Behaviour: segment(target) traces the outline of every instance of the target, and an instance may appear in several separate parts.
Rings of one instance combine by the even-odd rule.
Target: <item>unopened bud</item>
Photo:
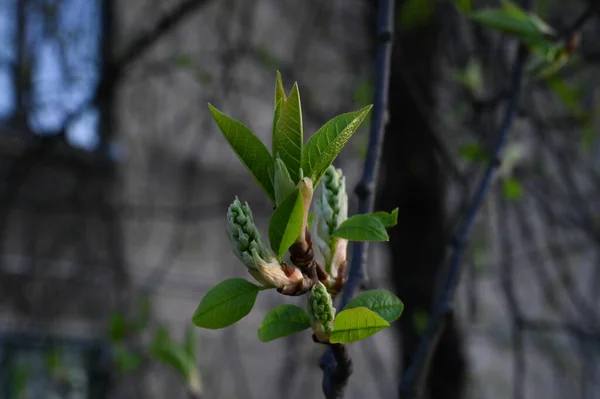
[[[327,342],[329,338],[329,334],[333,331],[333,323],[336,311],[333,305],[332,299],[326,287],[320,282],[315,282],[308,297],[308,311],[310,318],[313,331],[318,340],[322,342]]]
[[[244,264],[252,276],[259,282],[266,286],[278,288],[283,288],[291,284],[295,284],[302,280],[303,276],[299,269],[292,266],[279,263],[274,253],[266,246],[262,240],[259,232],[255,225],[249,205],[247,203],[243,204],[236,198],[230,206],[227,215],[227,222],[228,234],[233,244],[233,251]]]
[[[333,278],[337,277],[339,269],[346,260],[346,256],[347,240],[335,237],[332,237],[333,232],[347,219],[348,209],[348,199],[346,191],[345,177],[343,175],[341,169],[337,169],[333,166],[329,166],[324,175],[321,190],[321,195],[315,202],[315,209],[317,216],[314,225],[313,236],[318,248],[325,260],[325,269]]]

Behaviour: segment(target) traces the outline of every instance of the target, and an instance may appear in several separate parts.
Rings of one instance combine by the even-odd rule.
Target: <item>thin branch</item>
[[[373,212],[374,202],[374,192],[377,181],[384,133],[386,123],[392,47],[393,29],[395,10],[395,0],[380,0],[377,19],[377,37],[378,41],[374,75],[375,91],[368,148],[362,178],[354,191],[359,199],[358,214]],[[343,397],[343,391],[348,380],[349,374],[345,378],[341,378],[341,374],[352,370],[344,364],[340,364],[336,351],[341,351],[333,344],[322,359],[323,379],[323,388],[326,398],[336,398]],[[342,292],[342,297],[338,308],[342,309],[351,299],[363,280],[368,251],[367,242],[354,242],[353,250],[349,270],[348,279]]]
[[[505,143],[508,132],[517,114],[519,99],[521,90],[524,65],[527,55],[526,49],[522,46],[518,50],[517,58],[513,68],[512,79],[511,98],[506,110],[503,121],[498,132],[492,158],[486,169],[475,193],[471,200],[459,229],[452,242],[454,249],[449,259],[448,267],[440,270],[448,270],[444,287],[436,301],[429,328],[421,339],[411,365],[405,374],[400,385],[400,394],[403,399],[419,397],[422,386],[418,386],[417,382],[425,380],[420,376],[427,368],[426,361],[435,350],[434,338],[439,335],[439,330],[443,328],[443,323],[441,323],[452,310],[454,293],[461,269],[462,257],[466,247],[466,241],[473,226],[478,212],[491,185],[494,174],[500,163],[499,159]]]
[[[343,398],[344,394],[344,390],[353,371],[352,361],[349,354],[347,346],[343,344],[328,344],[329,348],[334,360],[334,363],[325,361],[326,357],[322,361],[320,366],[327,378],[323,378],[323,390],[327,399],[332,399]]]

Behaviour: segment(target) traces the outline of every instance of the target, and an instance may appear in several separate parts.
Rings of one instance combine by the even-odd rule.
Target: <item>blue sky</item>
[[[32,55],[33,101],[29,122],[33,130],[40,134],[59,130],[68,114],[77,109],[91,97],[99,78],[98,69],[100,58],[100,24],[101,18],[99,0],[28,0],[26,15],[26,34],[27,52]],[[16,8],[18,0],[0,0],[0,121],[10,117],[15,110],[13,82],[11,64],[16,61]],[[78,118],[67,130],[67,139],[74,146],[89,149],[95,148],[98,143],[98,114],[96,109],[89,109]],[[49,17],[55,12],[55,18]]]

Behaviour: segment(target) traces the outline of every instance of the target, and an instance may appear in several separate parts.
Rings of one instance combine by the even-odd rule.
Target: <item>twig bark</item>
[[[377,37],[378,41],[374,75],[375,81],[375,91],[367,155],[364,166],[362,178],[354,191],[359,199],[358,213],[369,213],[373,211],[375,186],[377,182],[386,118],[388,98],[395,4],[395,0],[380,0],[377,18]],[[349,355],[345,345],[333,344],[321,359],[321,367],[324,371],[323,380],[323,390],[326,398],[341,398],[352,370]],[[339,306],[341,310],[351,299],[363,280],[368,250],[367,242],[354,242],[348,277],[343,290]]]
[[[466,247],[466,242],[478,212],[489,189],[495,172],[500,164],[500,156],[504,146],[508,132],[517,114],[519,99],[521,90],[524,65],[528,53],[524,46],[520,46],[512,73],[511,97],[498,133],[492,159],[487,166],[483,176],[470,202],[457,233],[452,240],[453,251],[449,259],[448,266],[440,270],[447,270],[446,278],[443,289],[435,302],[435,306],[428,329],[420,341],[412,363],[404,375],[399,388],[401,399],[420,398],[424,389],[425,374],[428,367],[427,363],[436,347],[436,340],[444,326],[444,320],[452,311],[454,293],[461,269],[462,256]]]

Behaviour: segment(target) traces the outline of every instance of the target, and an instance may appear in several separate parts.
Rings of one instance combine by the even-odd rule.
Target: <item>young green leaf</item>
[[[486,152],[478,143],[469,143],[462,146],[459,151],[462,158],[469,161],[476,162],[487,162],[490,160],[490,156]]]
[[[115,344],[112,349],[114,354],[114,360],[116,368],[120,373],[125,373],[133,371],[139,368],[142,364],[144,359],[140,354],[132,351],[128,349],[122,344]]]
[[[335,319],[334,324],[334,330],[330,336],[330,343],[349,343],[358,341],[369,337],[390,325],[388,322],[376,313],[365,307],[357,307],[359,308],[348,309],[339,313]]]
[[[282,106],[278,121],[276,125],[273,140],[273,155],[278,156],[283,160],[294,183],[298,183],[300,176],[300,168],[302,164],[303,131],[302,120],[301,102],[297,83],[295,83],[288,98]]]
[[[261,341],[266,342],[282,337],[310,328],[310,321],[307,312],[298,306],[288,304],[284,304],[276,307],[269,312],[265,317],[258,331],[258,336]]]
[[[315,189],[328,166],[332,163],[353,134],[368,114],[373,105],[369,105],[357,111],[336,116],[325,124],[316,132],[311,136],[306,145],[303,152],[302,167],[305,175],[311,178]]]
[[[387,233],[384,225],[379,218],[370,214],[359,214],[351,217],[344,221],[332,234],[332,236],[346,239],[350,241],[388,241],[389,237]]]
[[[258,293],[262,288],[243,279],[239,278],[231,278],[220,283],[206,293],[195,312],[192,319],[195,325],[202,328],[215,329],[223,328],[231,325],[245,317],[252,309],[256,300]]]
[[[371,215],[375,217],[387,228],[393,227],[397,224],[398,214],[398,208],[395,208],[391,213],[385,212],[375,212],[369,215]]]
[[[401,7],[399,25],[406,29],[416,28],[430,21],[434,15],[435,5],[435,0],[406,0]]]
[[[273,202],[275,202],[273,187],[270,172],[272,165],[272,159],[270,153],[260,140],[250,129],[240,122],[230,117],[216,109],[209,102],[208,106],[219,128],[238,157]]]
[[[519,199],[522,197],[522,193],[523,189],[521,183],[517,180],[513,178],[509,178],[504,180],[503,181],[503,189],[504,195],[506,199],[514,201]]]
[[[197,355],[196,340],[195,330],[192,325],[188,325],[185,335],[184,345],[184,349],[188,356],[193,360],[195,360]]]
[[[168,331],[165,327],[159,327],[156,332],[150,348],[150,352],[153,357],[159,361],[174,368],[181,376],[187,379],[193,364],[184,349],[170,339]]]
[[[283,255],[297,239],[301,232],[303,221],[303,200],[300,189],[295,189],[276,209],[273,214],[270,221],[268,234],[271,248],[280,260]]]
[[[110,339],[115,343],[120,342],[125,339],[128,331],[128,326],[127,322],[122,314],[118,313],[114,313],[110,316],[109,335]]]
[[[348,303],[344,309],[344,310],[362,307],[365,307],[376,313],[389,323],[391,323],[400,317],[404,306],[400,299],[390,292],[383,289],[376,289],[363,292]]]
[[[478,22],[482,24],[507,34],[513,35],[523,40],[529,44],[535,44],[547,41],[546,36],[554,34],[554,30],[534,15],[526,12],[513,3],[505,0],[503,3],[504,7],[500,9],[485,9],[477,11],[471,13],[471,17]]]
[[[275,134],[276,128],[283,105],[286,103],[287,99],[283,86],[281,74],[277,71],[276,85],[275,89],[274,98],[274,112],[272,132],[272,149],[274,150],[275,146]],[[274,156],[276,154],[274,151]]]
[[[459,11],[464,12],[470,12],[472,8],[472,0],[453,0],[454,5],[456,6]]]

